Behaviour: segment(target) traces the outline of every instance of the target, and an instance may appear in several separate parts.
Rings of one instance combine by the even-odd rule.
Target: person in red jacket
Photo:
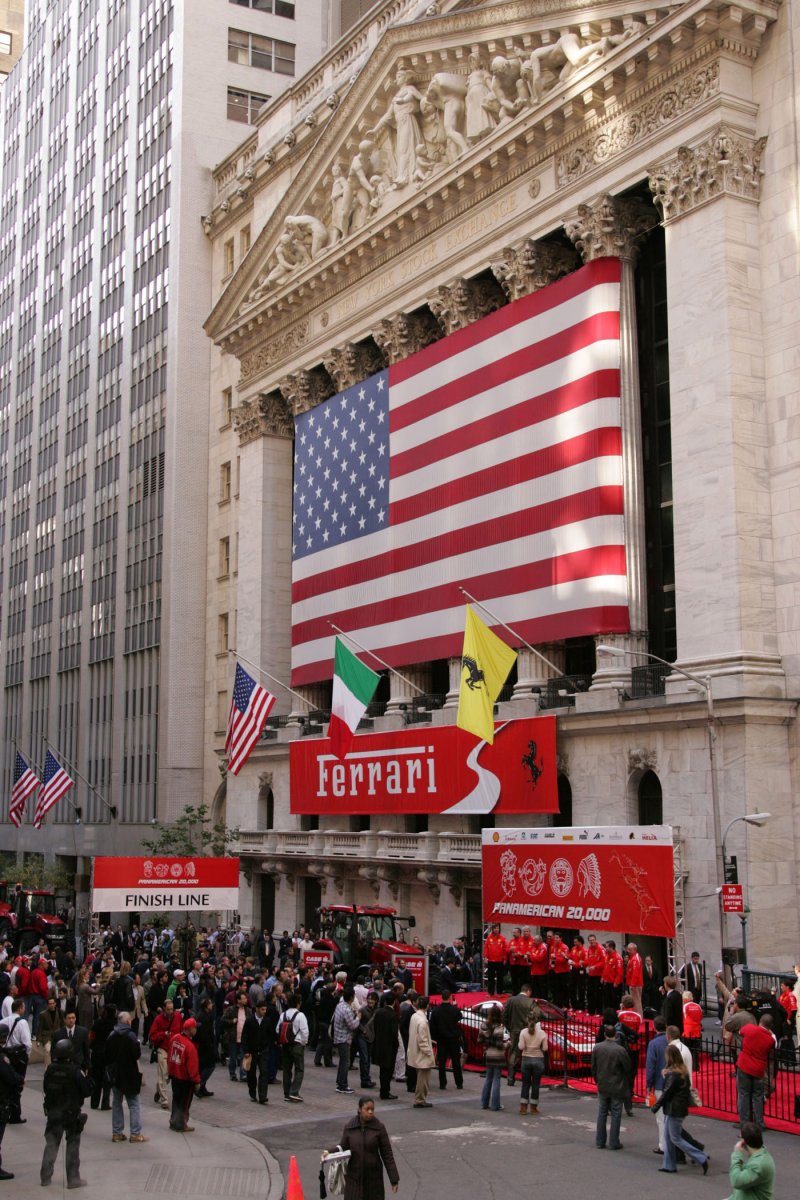
[[[602,974],[602,991],[604,1007],[618,1009],[620,1005],[622,984],[624,973],[624,964],[621,956],[616,950],[616,946],[614,940],[609,940],[605,943],[606,959]]]
[[[684,1043],[691,1051],[693,1072],[697,1070],[699,1065],[699,1055],[701,1046],[703,1011],[701,1006],[694,999],[693,992],[689,990],[682,993],[683,1007],[683,1034],[682,1039]]]
[[[511,994],[515,995],[519,992],[524,974],[527,968],[525,957],[525,950],[520,927],[515,927],[508,942],[508,958]]]
[[[553,973],[553,1003],[562,1008],[566,1008],[568,1003],[568,990],[569,974],[571,967],[569,949],[558,934],[553,934],[550,950],[551,962]]]
[[[636,944],[631,942],[627,947],[628,958],[625,973],[625,984],[627,992],[633,999],[635,1011],[643,1018],[642,996],[643,986],[643,963]]]
[[[633,998],[627,994],[622,997],[621,1008],[618,1013],[618,1029],[620,1033],[619,1039],[628,1053],[630,1061],[627,1092],[624,1098],[625,1111],[630,1116],[633,1111],[632,1107],[634,1088],[638,1067],[640,1039],[644,1026],[644,1019],[636,1011]]]
[[[531,955],[533,947],[533,940],[531,936],[530,927],[526,926],[522,930],[522,934],[517,947],[518,966],[520,970],[520,987],[525,984],[531,982]]]
[[[540,935],[535,935],[532,939],[530,955],[531,965],[531,980],[533,988],[533,996],[540,998],[546,998],[548,990],[547,985],[547,979],[549,968],[549,950]]]
[[[741,1048],[736,1064],[737,1108],[741,1124],[752,1120],[763,1133],[764,1125],[764,1110],[765,1084],[771,1060],[776,1048],[776,1041],[771,1031],[772,1017],[765,1014],[758,1025],[750,1024],[742,1026],[739,1032]]]
[[[40,958],[33,967],[30,973],[29,985],[30,999],[30,1009],[32,1016],[32,1036],[36,1036],[40,1016],[47,1006],[49,994],[48,978],[46,973],[47,961]]]
[[[192,1132],[195,1128],[188,1124],[189,1113],[195,1090],[201,1084],[198,1053],[193,1041],[198,1026],[192,1017],[183,1022],[182,1030],[171,1038],[169,1045],[169,1074],[172,1090],[172,1106],[169,1126],[171,1130],[178,1132]]]
[[[573,939],[569,954],[571,965],[569,980],[569,1005],[574,1010],[584,1010],[586,1002],[585,997],[585,963],[586,955],[584,941],[580,935],[576,935]]]
[[[508,953],[508,944],[505,938],[501,933],[499,924],[493,924],[490,935],[485,939],[484,950],[484,956],[487,964],[488,990],[492,997],[498,989],[502,993],[506,961]]]
[[[168,1071],[168,1058],[169,1044],[172,1037],[181,1031],[183,1016],[175,1010],[174,1001],[170,999],[165,1001],[163,1009],[159,1010],[150,1027],[149,1038],[151,1045],[157,1050],[157,1085],[153,1100],[166,1110],[170,1107],[167,1095]]]
[[[587,1007],[590,1014],[595,1015],[600,1015],[602,1011],[602,977],[606,959],[606,955],[603,948],[598,942],[595,934],[589,934],[585,960],[587,976]]]

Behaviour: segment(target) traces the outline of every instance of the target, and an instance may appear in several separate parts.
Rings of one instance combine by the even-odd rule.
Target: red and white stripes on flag
[[[28,798],[40,787],[40,781],[22,755],[16,751],[12,793],[8,816],[10,821],[19,829]]]
[[[432,345],[296,419],[293,533],[292,682],[297,685],[332,677],[330,621],[395,666],[461,655],[464,602],[458,584],[497,612],[531,643],[629,629],[623,510],[623,474],[620,417],[620,262],[608,257],[597,260],[543,290],[519,300]]]
[[[225,748],[228,759],[226,768],[230,774],[237,775],[260,737],[270,711],[275,702],[275,697],[263,688],[237,663],[234,686],[230,708]]]
[[[73,780],[59,764],[49,749],[46,756],[43,783],[36,805],[33,824],[36,829],[40,828],[44,817],[47,813],[74,784]]]

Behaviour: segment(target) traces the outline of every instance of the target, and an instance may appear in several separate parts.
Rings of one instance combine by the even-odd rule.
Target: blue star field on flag
[[[293,558],[298,559],[325,548],[336,546],[386,527],[389,521],[389,398],[388,371],[382,371],[296,418],[293,519]]]

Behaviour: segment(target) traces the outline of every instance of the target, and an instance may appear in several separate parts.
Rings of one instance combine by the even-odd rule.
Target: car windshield
[[[25,912],[30,916],[34,916],[40,914],[55,915],[55,903],[54,896],[50,894],[45,895],[29,894],[25,898]]]

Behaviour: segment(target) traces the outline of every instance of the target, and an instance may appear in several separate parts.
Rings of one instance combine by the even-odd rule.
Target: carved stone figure
[[[352,207],[350,225],[351,231],[355,231],[364,225],[372,210],[372,200],[377,199],[380,203],[380,196],[372,182],[372,178],[379,173],[379,154],[376,150],[372,141],[365,139],[359,143],[359,151],[352,160],[349,173],[349,180],[352,198]]]
[[[469,56],[468,63],[470,70],[467,79],[465,101],[466,135],[468,143],[475,144],[496,127],[497,122],[490,103],[494,100],[491,84],[493,79],[485,67],[479,54],[474,52]]]
[[[286,231],[295,235],[295,240],[300,243],[308,253],[311,261],[318,258],[329,242],[329,231],[322,221],[310,214],[299,214],[286,217],[284,224]]]
[[[465,127],[465,101],[467,86],[466,80],[460,75],[448,73],[438,73],[433,76],[427,90],[426,100],[442,113],[442,123],[452,161],[468,151],[469,145],[463,131]]]
[[[522,67],[518,58],[510,58],[503,56],[496,56],[491,62],[491,87],[492,97],[484,103],[488,112],[502,121],[516,117],[529,102],[529,94],[522,77]]]
[[[275,263],[269,271],[259,276],[257,284],[248,297],[248,303],[255,303],[272,288],[282,282],[302,266],[311,261],[310,254],[302,242],[297,239],[293,233],[285,230],[278,239],[275,251]]]
[[[349,179],[344,176],[343,169],[340,163],[336,162],[332,168],[333,181],[331,188],[331,204],[330,237],[332,245],[348,236],[353,207],[353,190]]]
[[[416,148],[422,139],[421,120],[421,106],[423,96],[414,84],[412,73],[401,65],[396,72],[397,89],[387,111],[374,128],[367,133],[374,138],[383,128],[393,132],[394,182],[396,187],[404,186],[412,179],[416,166]]]
[[[594,42],[584,43],[578,34],[569,29],[563,29],[557,41],[533,50],[524,68],[524,75],[529,87],[532,100],[541,100],[544,94],[558,82],[567,80],[577,69],[593,59],[602,56],[608,48],[610,39],[604,38]]]

